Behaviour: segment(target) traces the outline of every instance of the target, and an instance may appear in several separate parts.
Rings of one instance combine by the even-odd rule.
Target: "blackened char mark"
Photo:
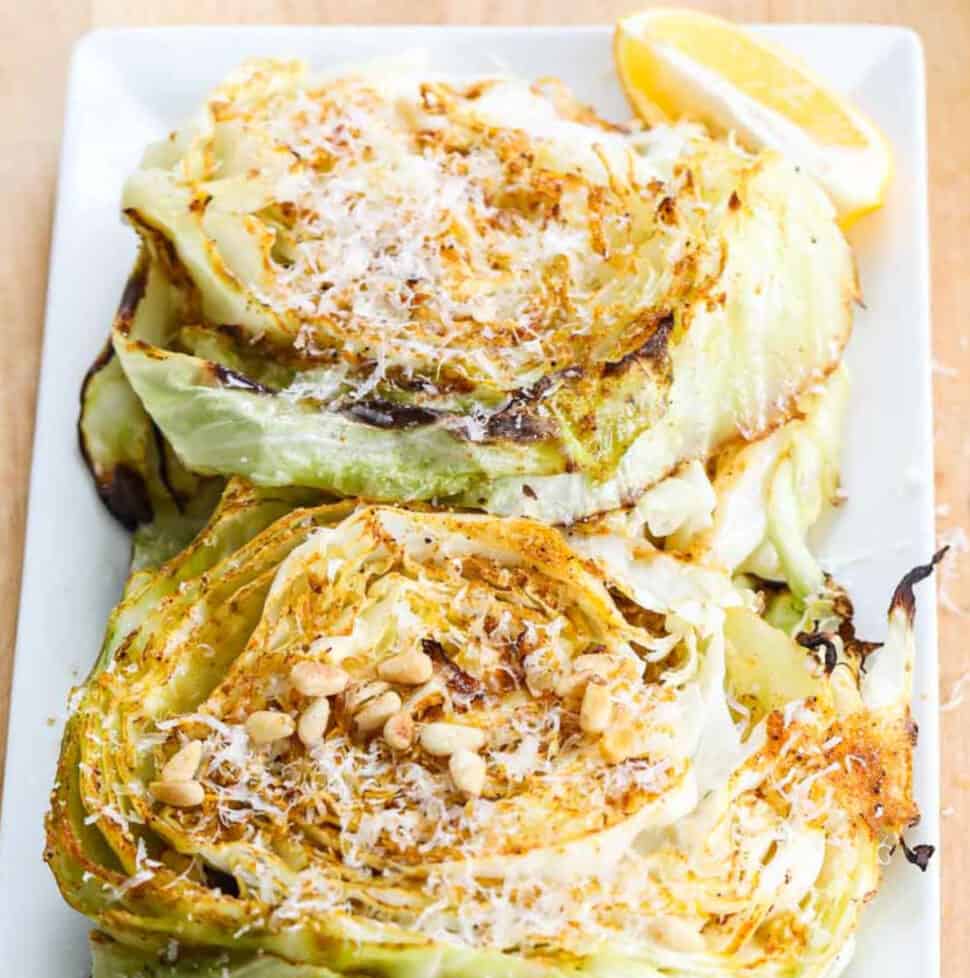
[[[823,633],[812,632],[814,633],[800,633],[796,638],[797,643],[804,648],[814,651],[820,648],[824,648],[824,667],[826,675],[831,675],[838,662],[837,650],[832,640]]]
[[[135,470],[123,464],[119,464],[96,480],[98,494],[110,512],[127,530],[132,531],[140,524],[148,522],[153,518],[153,510],[148,491],[142,476]]]
[[[209,361],[208,366],[213,376],[220,385],[227,388],[249,391],[254,393],[269,394],[274,393],[273,389],[254,380],[244,375],[213,361]]]
[[[486,440],[504,440],[525,443],[539,441],[550,437],[550,426],[542,419],[535,417],[526,407],[511,406],[488,418],[485,427]]]
[[[93,377],[111,362],[115,355],[113,344],[110,337],[109,337],[86,373],[81,388],[81,402],[83,407],[86,390]]]
[[[148,261],[140,259],[125,285],[116,315],[115,328],[125,335],[129,333],[133,322],[136,309],[146,292],[148,276]]]
[[[89,385],[91,384],[96,375],[110,363],[114,356],[114,350],[110,337],[84,376],[80,391],[80,408],[77,423],[77,434],[80,451],[84,461],[91,474],[97,481],[97,475],[94,464],[86,443],[83,426]]]
[[[137,471],[123,464],[119,464],[108,470],[101,469],[95,464],[85,439],[83,424],[88,388],[94,377],[112,361],[114,354],[112,343],[109,339],[85,375],[80,394],[81,408],[77,423],[78,444],[83,460],[93,479],[99,496],[108,510],[127,530],[132,531],[141,523],[150,521],[154,515],[149,493],[142,477]]]
[[[551,436],[552,432],[548,423],[534,414],[532,410],[534,404],[544,396],[554,382],[554,378],[546,375],[534,384],[516,391],[504,408],[488,418],[485,424],[485,440],[498,439],[521,442],[533,442],[545,439]]]
[[[884,645],[880,642],[870,642],[859,639],[856,635],[853,623],[849,620],[843,620],[839,627],[838,634],[842,639],[844,648],[847,654],[858,656],[861,672],[866,673],[866,663],[869,657]]]
[[[890,613],[898,607],[902,608],[910,622],[915,618],[915,600],[913,589],[915,585],[930,576],[936,566],[946,554],[949,548],[944,546],[934,554],[929,563],[916,566],[904,576],[894,592],[890,606]]]
[[[674,318],[672,314],[666,312],[657,321],[655,328],[649,337],[641,346],[627,354],[618,361],[606,364],[603,369],[604,376],[611,376],[626,370],[635,362],[644,360],[659,361],[667,356],[669,340],[674,327]]]
[[[96,375],[110,363],[114,356],[114,349],[110,337],[107,341],[87,371],[82,382],[79,399],[80,407],[77,423],[77,433],[80,452],[87,467],[97,482],[97,473],[86,443],[83,426],[89,385],[93,382]]]
[[[929,862],[935,851],[935,846],[928,844],[919,844],[911,848],[907,844],[904,838],[900,836],[900,842],[905,858],[909,863],[918,867],[923,873],[927,869]]]
[[[408,429],[431,424],[439,418],[436,412],[419,406],[396,403],[382,399],[372,399],[365,401],[359,401],[347,407],[344,413],[356,420],[380,429]]]
[[[919,741],[919,727],[917,722],[910,716],[906,722],[906,732],[910,742],[911,746],[915,749]],[[918,815],[911,827],[916,825],[919,821]]]

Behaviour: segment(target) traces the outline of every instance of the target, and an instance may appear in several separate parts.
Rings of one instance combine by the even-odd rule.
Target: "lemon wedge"
[[[750,149],[770,148],[780,152],[814,176],[832,198],[843,227],[883,204],[892,169],[892,155],[887,141],[875,125],[837,93],[820,81],[791,54],[720,18],[687,10],[656,8],[622,18],[615,29],[614,54],[620,81],[635,112],[649,123],[685,119],[701,121],[720,134],[732,131]]]

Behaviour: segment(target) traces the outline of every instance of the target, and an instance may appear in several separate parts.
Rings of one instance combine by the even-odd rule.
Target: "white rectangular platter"
[[[609,28],[360,28],[291,27],[154,29],[97,32],[79,42],[72,60],[52,253],[0,843],[0,959],[9,978],[82,978],[89,974],[85,921],[64,905],[42,860],[44,816],[70,687],[80,681],[95,656],[108,611],[119,595],[128,557],[127,537],[100,505],[76,447],[77,393],[85,370],[103,342],[135,249],[135,235],[120,221],[118,205],[123,179],[137,164],[144,146],[184,121],[216,82],[241,59],[252,55],[300,57],[321,68],[415,48],[428,49],[436,69],[464,73],[506,70],[530,77],[557,75],[610,118],[625,119],[629,114],[613,72]],[[934,549],[924,74],[922,52],[916,35],[896,28],[791,26],[763,29],[764,35],[785,45],[871,114],[892,142],[897,167],[887,206],[852,231],[867,308],[859,311],[848,358],[854,379],[843,473],[849,501],[823,535],[824,564],[851,587],[865,637],[882,637],[886,603],[897,578]],[[867,909],[850,977],[933,978],[939,974],[939,859],[923,875],[896,857],[878,899]],[[912,839],[938,842],[937,664],[934,594],[928,585],[919,594],[916,716],[921,729],[915,785],[924,820]]]

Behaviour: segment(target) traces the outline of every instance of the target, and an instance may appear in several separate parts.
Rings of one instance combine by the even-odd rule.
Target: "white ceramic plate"
[[[558,75],[608,116],[625,119],[629,114],[614,77],[609,29],[299,28],[201,28],[99,32],[84,38],[75,49],[70,78],[50,276],[0,845],[0,891],[9,905],[0,915],[0,955],[8,978],[83,978],[89,973],[85,921],[64,905],[41,858],[45,810],[70,686],[80,681],[96,654],[107,613],[119,594],[129,553],[125,534],[101,507],[78,454],[75,431],[78,389],[84,372],[103,342],[134,253],[135,235],[120,222],[118,204],[123,178],[138,162],[144,145],[180,124],[224,73],[247,55],[298,56],[322,67],[421,46],[430,50],[435,65],[445,71],[482,72],[505,68],[527,76]],[[796,27],[767,28],[763,33],[789,47],[874,117],[893,143],[897,167],[888,205],[853,231],[867,308],[859,313],[849,356],[855,378],[844,477],[850,500],[823,538],[829,567],[852,587],[866,637],[882,636],[886,602],[900,573],[929,556],[933,546],[933,524],[924,73],[920,41],[909,32],[888,27]],[[867,910],[851,975],[887,978],[932,978],[938,974],[938,860],[924,876],[897,857],[877,901]],[[916,713],[921,729],[916,782],[924,820],[913,840],[938,841],[937,663],[934,595],[928,586],[919,595]]]

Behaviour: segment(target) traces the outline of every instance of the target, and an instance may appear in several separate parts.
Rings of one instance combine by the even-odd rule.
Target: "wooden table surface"
[[[419,4],[363,0],[352,7],[329,0],[69,0],[65,2],[5,0],[0,9],[0,214],[7,230],[0,237],[0,301],[7,338],[0,391],[0,594],[8,595],[0,610],[0,752],[5,739],[7,695],[15,631],[38,365],[67,61],[74,40],[89,29],[106,26],[217,23],[372,23],[557,24],[610,23],[637,0],[426,0]],[[926,50],[929,98],[934,341],[936,360],[936,475],[940,530],[970,523],[970,327],[965,318],[970,308],[970,107],[970,0],[712,0],[692,5],[744,21],[838,21],[905,24],[919,32]],[[943,783],[944,975],[957,978],[970,971],[970,885],[970,739],[965,734],[970,713],[970,688],[966,705],[943,713]],[[970,668],[969,617],[941,608],[941,700],[946,701],[957,679]],[[956,607],[970,608],[970,556],[964,555],[951,562],[947,594]]]

